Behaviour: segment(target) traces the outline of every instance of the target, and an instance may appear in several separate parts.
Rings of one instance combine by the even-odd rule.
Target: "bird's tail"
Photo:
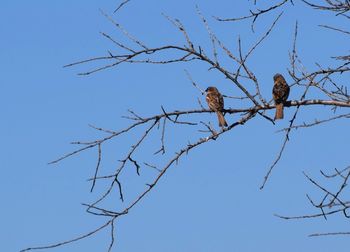
[[[218,111],[217,114],[218,119],[219,123],[220,128],[221,127],[228,126],[228,125],[222,113],[223,112]]]
[[[284,115],[284,112],[283,114],[284,107],[283,103],[278,103],[280,104],[276,104],[276,107],[275,120],[279,119],[283,119]]]

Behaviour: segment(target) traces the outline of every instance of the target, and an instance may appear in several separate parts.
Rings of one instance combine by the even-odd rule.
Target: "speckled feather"
[[[290,89],[284,78],[281,74],[276,74],[273,79],[274,79],[274,84],[272,92],[274,101],[275,101],[276,107],[276,112],[275,119],[282,119],[283,117],[283,105],[287,100],[289,95]]]
[[[219,122],[219,126],[224,127],[222,126],[227,126],[227,123],[221,111],[224,109],[224,101],[223,97],[220,93],[216,87],[208,87],[206,90],[207,94],[206,96],[206,100],[210,109],[215,112],[217,113],[218,118]]]

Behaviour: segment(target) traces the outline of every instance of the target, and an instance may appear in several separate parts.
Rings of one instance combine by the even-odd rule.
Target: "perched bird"
[[[206,90],[207,94],[206,96],[206,100],[210,109],[211,110],[215,112],[216,112],[218,119],[220,128],[228,125],[222,113],[222,111],[224,107],[224,102],[223,97],[220,93],[216,87],[208,87]]]
[[[273,78],[274,80],[274,84],[272,92],[276,107],[275,120],[279,119],[283,119],[284,116],[283,111],[284,104],[287,100],[289,95],[290,89],[284,78],[281,74],[277,73],[278,74],[275,74]]]

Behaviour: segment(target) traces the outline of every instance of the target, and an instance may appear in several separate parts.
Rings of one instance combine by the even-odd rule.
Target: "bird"
[[[206,98],[209,108],[211,111],[216,112],[218,119],[220,128],[221,127],[228,126],[228,125],[222,113],[222,111],[224,108],[224,101],[223,97],[216,87],[211,86],[207,88],[205,92],[207,93]]]
[[[288,98],[290,90],[290,88],[287,83],[283,76],[281,74],[277,73],[278,74],[275,74],[273,78],[274,82],[273,90],[272,91],[273,97],[276,107],[275,120],[279,119],[283,119],[284,115],[283,111],[284,105]]]

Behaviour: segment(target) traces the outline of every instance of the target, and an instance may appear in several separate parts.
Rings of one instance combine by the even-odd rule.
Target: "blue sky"
[[[161,112],[161,104],[169,111],[199,108],[197,98],[205,100],[187,79],[184,69],[188,70],[194,79],[204,87],[214,85],[227,95],[241,95],[227,80],[201,63],[159,66],[151,65],[125,65],[88,76],[78,76],[77,73],[92,69],[95,65],[89,64],[71,68],[62,68],[66,64],[79,60],[107,54],[107,49],[117,53],[117,48],[98,33],[105,32],[122,41],[127,41],[101,13],[99,8],[111,14],[119,1],[34,1],[3,0],[0,12],[1,49],[0,102],[2,110],[1,174],[0,195],[2,202],[0,221],[1,225],[0,251],[11,251],[63,241],[92,230],[104,222],[103,218],[87,214],[82,204],[96,199],[106,185],[99,182],[95,193],[89,194],[90,183],[85,180],[93,175],[96,159],[96,151],[92,150],[64,161],[57,165],[47,165],[48,162],[75,148],[68,143],[78,140],[92,140],[103,135],[88,127],[88,124],[115,130],[125,127],[130,122],[122,118],[129,109],[146,116]],[[310,129],[293,131],[284,155],[264,190],[259,190],[263,177],[282,144],[283,135],[275,132],[288,125],[288,119],[274,125],[257,117],[244,126],[236,128],[218,140],[201,146],[182,159],[178,165],[171,168],[158,185],[136,208],[117,222],[115,251],[230,251],[347,251],[349,236],[309,238],[308,234],[318,232],[350,231],[347,220],[341,216],[332,216],[326,221],[322,219],[287,221],[276,218],[272,214],[301,215],[315,212],[304,195],[308,192],[317,199],[322,196],[303,176],[302,171],[319,178],[319,169],[343,168],[348,165],[349,122],[344,119]],[[236,23],[217,23],[211,16],[233,17],[248,14],[249,1],[182,1],[140,1],[134,0],[113,16],[133,34],[153,47],[174,42],[181,45],[185,43],[181,35],[161,14],[180,19],[197,45],[210,49],[210,44],[205,30],[196,13],[196,3],[219,37],[235,51],[239,35],[245,52],[261,37],[279,12],[278,10],[258,20],[255,33],[251,33],[249,20]],[[349,37],[317,26],[325,23],[346,29],[346,20],[329,13],[315,11],[297,2],[295,7],[287,5],[276,28],[248,62],[262,85],[262,92],[266,99],[271,99],[272,76],[279,71],[291,82],[286,70],[289,65],[288,53],[291,49],[295,20],[299,22],[298,50],[305,66],[310,72],[316,70],[315,61],[325,65],[336,63],[329,57],[348,53]],[[105,146],[101,173],[106,174],[116,168],[117,161],[129,150],[129,146],[143,131],[137,131]],[[54,251],[108,251],[109,229],[86,240],[56,249]],[[170,154],[201,135],[188,127],[166,131],[166,140]],[[329,108],[309,106],[302,109],[298,123],[326,117],[332,114]],[[160,143],[158,131],[145,145],[138,158],[161,163],[160,157],[154,161],[151,154],[158,149]],[[131,195],[141,180],[130,172],[126,178]],[[226,107],[243,107],[239,100],[226,100]],[[297,99],[301,92],[292,89],[290,99]],[[231,124],[239,115],[231,115],[226,118]],[[204,116],[206,121],[216,120],[213,114]],[[286,118],[290,118],[295,110],[287,109]],[[309,98],[322,98],[311,92]],[[120,204],[116,199],[111,205]]]

